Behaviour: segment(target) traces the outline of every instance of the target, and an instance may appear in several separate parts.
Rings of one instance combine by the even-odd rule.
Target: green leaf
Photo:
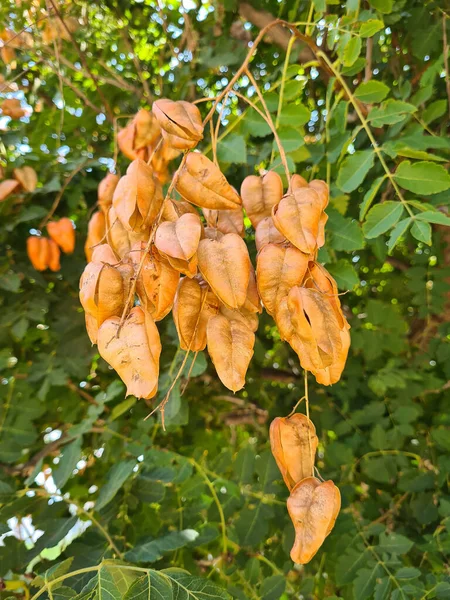
[[[438,193],[446,190],[450,188],[450,176],[444,167],[435,163],[423,161],[414,163],[407,161],[402,161],[394,174],[395,181],[403,188],[418,194],[429,195]]]
[[[344,67],[351,67],[359,57],[361,50],[362,43],[360,37],[352,36],[345,46],[342,55],[342,59]]]
[[[278,130],[278,134],[282,145],[284,149],[287,153],[294,151],[304,145],[304,139],[302,133],[298,130],[293,127],[280,127]],[[273,142],[273,148],[275,152],[278,152],[278,146],[275,139]]]
[[[424,221],[430,223],[442,225],[446,226],[450,226],[450,217],[449,217],[441,212],[435,211],[424,211],[426,212],[419,213],[415,215],[415,219],[420,221]]]
[[[413,237],[419,241],[424,243],[431,246],[432,236],[432,230],[431,225],[427,222],[420,221],[418,220],[414,220],[414,223],[411,229],[411,233]]]
[[[337,186],[344,192],[348,193],[353,191],[358,188],[364,180],[367,174],[374,164],[374,152],[371,150],[366,150],[362,151],[358,151],[353,154],[346,157],[339,170],[337,181]]]
[[[348,252],[360,249],[364,247],[364,237],[362,233],[361,228],[357,221],[347,217],[344,217],[336,211],[329,210],[329,219],[327,223],[327,228],[332,237],[328,241],[331,248]]]
[[[348,260],[342,259],[336,263],[332,263],[327,265],[328,270],[336,280],[337,284],[339,288],[345,290],[349,290],[353,289],[355,285],[359,284],[359,278],[352,264]]]
[[[149,569],[147,573],[135,580],[128,590],[124,597],[124,600],[172,600],[173,596],[172,586],[169,578],[168,578],[154,570]]]
[[[129,411],[129,409],[135,405],[137,400],[134,396],[127,398],[114,407],[111,412],[110,421],[113,421],[119,417],[123,414]]]
[[[417,107],[411,104],[398,100],[387,100],[379,107],[372,108],[367,119],[373,127],[381,127],[384,125],[391,125],[401,121],[409,114],[411,114],[417,111]]]
[[[311,117],[311,113],[308,108],[301,104],[289,104],[284,106],[283,105],[279,118],[279,125],[281,126],[300,127],[308,123]]]
[[[366,600],[373,598],[373,594],[377,580],[384,572],[380,564],[375,564],[371,569],[364,568],[359,571],[353,585],[354,596],[355,600]]]
[[[255,111],[254,109],[250,108],[246,112],[242,122],[242,131],[254,137],[265,137],[272,133],[271,128],[260,114]],[[223,140],[220,140],[219,147],[223,142]]]
[[[442,99],[436,101],[432,103],[423,111],[422,115],[422,119],[427,125],[441,117],[446,113],[447,109],[447,99]]]
[[[386,85],[380,81],[370,80],[371,81],[364,82],[359,85],[355,91],[355,97],[363,102],[368,103],[380,102],[385,99],[391,89]]]
[[[165,553],[176,550],[185,546],[196,539],[199,535],[197,531],[191,529],[187,529],[179,532],[172,532],[162,537],[135,545],[133,549],[128,551],[124,557],[131,562],[141,562],[143,563],[154,562],[160,559]]]
[[[373,36],[379,31],[384,28],[384,24],[381,20],[375,19],[369,19],[369,20],[361,24],[360,33],[361,38],[368,38]]]
[[[286,586],[286,578],[282,575],[273,575],[269,577],[264,579],[262,583],[260,591],[262,600],[278,600],[283,594],[285,590]]]
[[[404,568],[400,568],[395,574],[395,578],[403,580],[408,579],[414,579],[421,576],[421,572],[419,569],[412,567],[402,567]]]
[[[82,438],[80,437],[65,446],[62,450],[62,455],[57,466],[52,472],[53,478],[56,486],[59,490],[63,487],[70,477],[77,464],[80,459],[81,452]]]
[[[8,292],[17,293],[20,291],[21,279],[17,273],[8,273],[8,274],[0,276],[0,288]]]
[[[243,164],[247,162],[247,154],[245,140],[243,136],[236,134],[231,134],[224,139],[218,144],[217,151],[217,155],[219,162],[238,164]]]
[[[388,248],[389,254],[394,248],[399,240],[405,233],[410,225],[412,221],[412,217],[408,217],[401,220],[397,224],[393,229],[390,236],[388,243]]]
[[[106,566],[102,566],[98,573],[98,587],[97,596],[98,600],[122,600],[122,596],[114,581],[113,577],[110,571]]]
[[[366,221],[363,226],[363,230],[365,237],[369,239],[377,237],[388,230],[396,224],[402,216],[404,209],[402,203],[394,201],[388,201],[383,203],[375,205],[368,213]]]
[[[384,14],[388,14],[392,12],[393,4],[393,0],[369,0],[369,4],[375,9]]]
[[[313,2],[315,9],[317,12],[321,13],[325,12],[326,8],[326,0],[313,0]]]
[[[224,590],[208,580],[204,578],[192,576],[184,570],[173,568],[161,570],[161,574],[169,578],[171,582],[176,600],[230,600],[229,594]]]
[[[137,461],[132,460],[123,461],[116,464],[110,469],[106,477],[107,481],[100,489],[99,495],[94,507],[98,512],[111,501],[128,478],[133,472],[136,462]]]
[[[400,534],[394,532],[388,533],[390,534],[384,533],[380,534],[378,549],[382,552],[387,552],[395,554],[405,554],[409,552],[414,544],[414,542],[410,540],[406,537]]]
[[[359,217],[360,221],[362,221],[373,202],[382,184],[386,178],[386,176],[377,178],[373,181],[371,186],[364,196],[363,200],[360,207],[360,212]]]

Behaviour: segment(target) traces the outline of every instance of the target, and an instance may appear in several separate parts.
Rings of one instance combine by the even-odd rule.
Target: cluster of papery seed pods
[[[314,476],[314,469],[315,457],[318,441],[314,424],[305,415],[297,413],[287,417],[277,417],[272,423],[270,429],[270,439],[272,452],[285,482],[290,492],[287,504],[288,511],[293,523],[295,531],[295,540],[291,553],[291,557],[294,562],[300,564],[306,564],[313,558],[334,526],[341,504],[340,491],[331,480],[321,481]]]
[[[65,217],[57,221],[52,221],[47,224],[47,230],[49,238],[34,235],[27,238],[27,250],[28,256],[34,268],[39,271],[43,271],[49,269],[55,272],[60,270],[60,250],[67,254],[73,253],[75,246],[75,230],[72,222],[69,218]]]
[[[282,338],[289,342],[299,356],[302,367],[314,373],[319,383],[330,384],[338,380],[344,366],[349,345],[348,325],[341,310],[335,282],[330,275],[316,260],[318,250],[324,243],[328,186],[322,181],[307,182],[295,174],[285,195],[281,177],[274,172],[248,177],[243,182],[240,195],[229,183],[215,162],[193,149],[203,137],[203,125],[198,107],[187,102],[162,99],[153,104],[152,111],[141,109],[118,135],[119,149],[132,160],[124,176],[109,174],[100,184],[98,191],[99,211],[91,218],[85,250],[89,263],[81,279],[80,295],[91,340],[98,343],[101,355],[119,372],[129,392],[148,399],[156,395],[160,341],[153,324],[163,318],[172,310],[181,348],[195,353],[206,348],[224,385],[234,392],[242,388],[253,351],[261,303],[276,321]],[[255,273],[245,241],[243,206],[256,231],[257,269]],[[178,199],[163,195],[162,185],[168,178],[169,162],[181,152],[185,153],[169,189],[178,192]],[[141,331],[142,344],[131,344],[130,328]],[[151,377],[148,370],[147,352],[152,357]],[[140,306],[133,308],[136,295]]]

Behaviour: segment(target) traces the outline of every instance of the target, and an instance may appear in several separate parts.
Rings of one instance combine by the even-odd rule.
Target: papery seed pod
[[[247,293],[245,302],[242,308],[243,311],[250,314],[255,313],[262,313],[262,308],[257,286],[256,277],[255,271],[252,264],[250,264],[250,274],[249,281],[247,289]]]
[[[111,206],[106,216],[106,238],[108,243],[118,257],[122,258],[128,255],[131,247],[128,233],[117,216],[114,206]]]
[[[228,182],[218,167],[203,154],[196,152],[192,152],[187,155],[185,163],[179,174],[175,187],[179,194],[186,200],[200,207],[209,209],[226,210],[235,209],[242,204],[239,196]]]
[[[320,197],[322,206],[322,210],[325,210],[328,205],[329,201],[329,188],[326,182],[321,180],[311,180],[309,183],[309,187],[315,190]]]
[[[98,334],[98,329],[97,320],[93,316],[86,312],[85,313],[85,324],[87,333],[90,340],[92,344],[97,344]]]
[[[288,193],[292,193],[296,190],[303,188],[307,188],[308,187],[308,183],[306,179],[304,179],[301,175],[297,174],[293,174],[290,179]]]
[[[276,227],[291,243],[303,252],[307,254],[314,254],[317,248],[317,241],[319,230],[319,223],[322,213],[322,205],[320,197],[315,190],[308,188],[301,188],[283,197],[279,204],[274,207],[272,211],[272,216]]]
[[[338,321],[339,327],[349,329],[350,327],[346,320],[341,308],[341,304],[339,298],[338,288],[334,279],[325,267],[315,261],[309,262],[303,285],[307,288],[320,292],[331,305]]]
[[[72,222],[69,218],[65,217],[56,222],[54,221],[47,223],[47,230],[50,236],[58,245],[64,253],[73,253],[75,246],[75,230]]]
[[[56,272],[60,270],[60,251],[58,245],[51,238],[48,242],[48,267],[51,271]]]
[[[241,237],[245,237],[245,230],[244,225],[243,212],[241,208],[238,208],[234,210],[212,210],[204,208],[203,212],[208,226],[216,228],[224,234],[231,233],[236,233]]]
[[[179,283],[177,292],[173,308],[173,317],[178,334],[181,349],[196,352],[204,350],[206,346],[206,329],[209,319],[219,312],[219,301],[213,293],[203,286],[195,279],[182,278]]]
[[[168,262],[171,267],[179,273],[185,275],[189,278],[195,277],[198,273],[198,258],[196,253],[190,260],[186,260],[174,258],[168,255],[161,253],[161,254]]]
[[[256,332],[258,328],[259,323],[259,319],[257,313],[250,313],[243,309],[228,309],[225,305],[221,304],[219,310],[220,314],[224,315],[228,320],[235,320],[240,321],[244,323],[249,327],[252,332]]]
[[[101,211],[97,211],[92,216],[88,224],[88,233],[84,248],[87,261],[92,260],[92,255],[95,247],[103,241],[106,240],[106,223],[105,214]]]
[[[149,252],[145,252],[146,246],[145,242],[140,242],[134,245],[130,252],[130,257],[136,269],[136,271],[143,258],[143,264],[137,282],[136,289],[141,304],[147,312],[149,312],[155,321],[161,320],[169,313],[172,308],[174,301],[180,276],[178,271],[172,268],[166,259],[160,256],[157,250],[153,247]]]
[[[314,474],[314,464],[318,441],[314,424],[304,414],[296,413],[289,417],[278,417],[273,420],[270,427],[270,436],[271,450],[286,485],[290,491],[301,480]]]
[[[308,266],[308,256],[292,246],[268,244],[259,253],[257,259],[257,278],[258,292],[266,309],[269,314],[274,315],[277,307],[282,298],[287,296],[291,288],[302,283]]]
[[[334,526],[337,517],[339,513],[341,502],[339,490],[330,479],[322,483],[314,477],[308,477],[299,482],[292,490],[287,502],[287,508],[295,529],[295,541],[291,553],[291,559],[298,564],[306,564],[313,558]]]
[[[0,183],[0,202],[4,201],[5,200],[18,188],[19,184],[18,180],[12,179],[7,179],[1,182]]]
[[[173,222],[167,221],[160,224],[156,232],[154,241],[155,245],[160,252],[172,258],[188,261],[194,256],[197,251],[200,240],[202,229],[201,221],[198,215],[188,213],[183,215]]]
[[[329,200],[329,189],[327,183],[321,180],[312,180],[309,184],[304,178],[296,174],[291,177],[289,189],[289,193],[293,193],[297,190],[306,188],[313,189],[319,196],[322,211],[327,207]],[[317,239],[317,247],[319,248],[323,246],[325,242],[325,227],[328,217],[324,212],[322,212],[319,220]]]
[[[153,173],[153,169],[140,159],[136,159],[129,166],[127,170],[127,174],[121,178],[114,192],[113,199],[113,206],[119,219],[126,230],[131,231],[145,230],[154,222],[158,215],[163,203],[163,198],[161,185],[155,179]]]
[[[340,330],[341,346],[339,350],[334,354],[332,363],[328,367],[314,371],[314,375],[318,383],[324,385],[332,385],[340,380],[343,371],[345,366],[351,341],[349,330],[346,328]]]
[[[197,107],[193,104],[183,101],[173,101],[169,99],[160,99],[153,103],[152,110],[161,128],[164,137],[172,147],[182,150],[190,149],[196,146],[199,141],[203,138],[203,125],[200,113]]]
[[[225,235],[219,240],[205,239],[200,241],[197,254],[200,272],[211,288],[221,301],[230,308],[235,309],[244,305],[247,297],[247,292],[250,275],[251,264],[246,244],[237,234],[230,233]]]
[[[133,395],[139,398],[153,398],[157,391],[159,371],[159,361],[161,350],[161,343],[157,328],[151,316],[143,311],[141,307],[134,307],[124,320],[122,327],[119,332],[120,316],[112,317],[104,321],[98,331],[98,349],[100,354],[117,372],[127,387],[126,395]]]
[[[32,167],[28,166],[23,166],[25,167],[13,169],[13,173],[14,177],[20,184],[25,192],[34,192],[37,186],[38,180],[37,173]]]
[[[157,140],[161,133],[161,129],[153,114],[149,111],[141,108],[132,120],[135,126],[134,149],[136,151],[152,146]]]
[[[85,311],[92,315],[96,319],[98,327],[107,319],[113,316],[120,316],[123,310],[126,297],[122,275],[118,269],[106,263],[98,262],[91,262],[86,266],[80,279],[80,301]]]
[[[257,227],[261,220],[271,215],[272,209],[275,205],[279,203],[283,195],[283,185],[281,177],[275,171],[270,171],[260,177],[253,175],[246,177],[242,183],[241,190],[242,201],[247,215],[252,223],[253,227]]]
[[[14,48],[12,47],[3,45],[0,49],[0,57],[5,64],[8,65],[14,62],[16,58],[16,53]]]
[[[112,266],[118,266],[119,262],[112,249],[108,244],[104,243],[97,246],[93,249],[92,256],[92,262],[99,262],[108,264]]]
[[[26,115],[26,111],[21,107],[20,99],[13,98],[9,99],[4,99],[0,106],[3,116],[8,116],[14,119],[18,119]]]
[[[202,235],[202,239],[204,239],[221,240],[224,236],[226,234],[224,234],[217,229],[212,227],[205,227],[203,230]]]
[[[288,296],[288,308],[295,331],[303,347],[299,355],[301,365],[304,369],[309,370],[322,369],[331,365],[335,354],[339,353],[342,345],[338,321],[331,305],[326,301],[321,293],[303,287],[293,287]],[[311,369],[310,362],[315,367]]]
[[[236,392],[244,387],[246,373],[253,354],[255,335],[243,320],[229,320],[221,313],[209,319],[207,326],[207,349],[219,377],[223,384],[232,391]]]
[[[162,216],[162,221],[175,221],[179,219],[182,215],[187,214],[191,214],[198,215],[197,211],[189,202],[172,200],[173,199],[168,199],[164,201]]]
[[[100,182],[98,186],[98,204],[101,209],[106,213],[112,205],[114,192],[119,182],[120,178],[119,174],[108,173]]]
[[[27,240],[27,253],[30,260],[35,270],[39,271],[43,271],[47,268],[48,264],[49,254],[49,239],[35,236],[30,236]]]
[[[268,244],[282,244],[287,242],[286,238],[279,232],[275,225],[271,216],[261,219],[258,224],[255,231],[255,242],[258,253],[262,248]]]

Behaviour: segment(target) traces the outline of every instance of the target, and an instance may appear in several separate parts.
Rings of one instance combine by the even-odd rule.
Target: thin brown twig
[[[143,71],[140,61],[129,40],[129,32],[126,26],[121,31],[123,39],[129,53],[131,53],[133,62],[134,65],[144,90],[144,94],[150,103],[152,99],[152,96],[147,80],[144,78]]]
[[[49,14],[43,16],[38,19],[29,25],[28,25],[23,28],[6,42],[4,42],[3,46],[6,47],[11,44],[14,40],[23,34],[26,30],[31,28],[35,26],[40,22],[49,18],[50,16],[50,11],[49,10]]]
[[[368,38],[367,40],[366,51],[366,56],[365,73],[364,80],[365,82],[369,81],[372,77],[372,64],[373,42],[373,38]]]

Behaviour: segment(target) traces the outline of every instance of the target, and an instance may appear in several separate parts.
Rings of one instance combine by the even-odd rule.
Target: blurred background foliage
[[[342,598],[346,600],[450,599],[449,536],[450,261],[448,224],[450,143],[446,134],[449,122],[448,23],[446,2],[417,0],[270,0],[259,2],[182,0],[165,1],[3,0],[0,10],[2,29],[0,99],[18,98],[26,114],[19,120],[0,115],[1,165],[6,178],[17,166],[30,165],[38,172],[39,186],[33,194],[14,194],[0,204],[0,355],[2,411],[0,415],[0,567],[2,598],[190,598]],[[152,406],[124,395],[124,387],[89,343],[78,298],[78,281],[85,264],[83,245],[99,182],[114,165],[116,128],[158,96],[191,100],[220,94],[244,59],[260,29],[276,17],[295,23],[319,47],[319,58],[308,45],[290,42],[289,30],[278,25],[261,43],[251,65],[286,150],[291,172],[327,180],[331,188],[327,242],[319,257],[338,281],[343,306],[352,327],[352,348],[341,382],[328,389],[310,382],[310,410],[320,438],[318,468],[325,479],[332,478],[342,491],[343,507],[332,534],[309,565],[295,568],[289,557],[294,532],[285,507],[286,491],[268,448],[268,425],[273,417],[287,414],[303,393],[303,377],[296,356],[280,338],[269,316],[262,316],[245,390],[233,396],[222,386],[206,358],[199,355],[185,390],[186,377],[176,385],[166,412],[165,433],[156,416],[144,421]],[[218,152],[221,167],[236,189],[247,175],[272,166],[283,173],[268,125],[239,98],[230,94],[223,109]],[[56,216],[69,216],[76,224],[77,246],[74,255],[63,257],[60,273],[34,272],[26,256],[26,237],[38,227],[57,199]],[[159,324],[163,342],[160,400],[182,362],[174,324],[169,316]],[[252,83],[243,75],[235,88],[258,104]],[[119,155],[117,169],[123,174],[129,161]],[[256,252],[249,226],[247,239],[253,260]],[[202,150],[212,156],[207,131]],[[211,101],[198,105],[205,115]]]

